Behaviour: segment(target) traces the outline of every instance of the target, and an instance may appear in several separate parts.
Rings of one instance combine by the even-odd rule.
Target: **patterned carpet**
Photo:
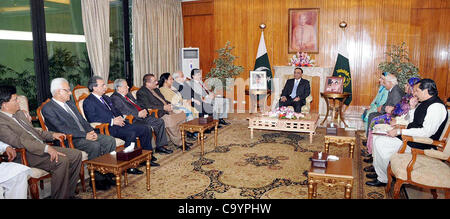
[[[151,189],[147,192],[145,175],[128,175],[129,185],[122,188],[122,198],[129,199],[303,199],[307,198],[307,173],[310,167],[309,159],[315,151],[323,150],[324,141],[323,137],[325,130],[319,127],[311,145],[307,134],[271,131],[255,130],[253,139],[250,139],[250,132],[247,120],[230,120],[232,124],[219,129],[218,147],[214,148],[214,138],[212,132],[205,141],[205,155],[200,157],[200,148],[196,143],[190,151],[183,153],[178,149],[172,148],[175,153],[168,155],[155,154],[161,166],[151,169]],[[360,147],[356,146],[353,167],[353,172],[355,177],[352,195],[352,199],[386,199],[384,188],[377,188],[365,186],[366,178],[362,169],[369,164],[363,163],[360,154]],[[319,184],[317,199],[342,199],[344,195],[344,188],[338,187],[330,188]],[[348,147],[340,146],[330,146],[330,154],[344,157],[348,156]],[[107,199],[117,199],[115,186],[107,191],[97,191],[98,198]],[[92,199],[92,189],[87,185],[87,191],[79,193],[78,197],[85,199]],[[139,168],[145,172],[144,167]]]

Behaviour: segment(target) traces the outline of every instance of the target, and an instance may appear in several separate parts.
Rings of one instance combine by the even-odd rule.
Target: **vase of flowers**
[[[286,119],[295,119],[304,118],[305,116],[301,113],[297,113],[291,108],[284,106],[280,107],[279,107],[269,112],[262,114],[265,116],[267,116],[271,118]]]
[[[298,52],[290,59],[289,64],[290,66],[301,67],[311,67],[315,66],[315,60],[312,60],[309,55],[305,52]]]

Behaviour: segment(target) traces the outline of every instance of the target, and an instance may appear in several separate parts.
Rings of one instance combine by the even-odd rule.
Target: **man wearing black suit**
[[[159,118],[152,117],[145,108],[144,109],[137,105],[137,101],[129,91],[128,92],[129,87],[125,79],[115,79],[114,84],[115,92],[111,95],[111,99],[115,108],[119,110],[123,115],[133,115],[133,124],[139,124],[147,126],[155,132],[156,136],[156,146],[155,151],[165,151],[168,150],[162,146],[167,146],[168,142],[167,137],[165,131],[165,125],[163,120]]]
[[[279,106],[294,106],[294,111],[298,113],[301,112],[301,107],[306,104],[306,99],[310,94],[310,85],[308,80],[301,79],[303,71],[300,67],[296,67],[294,71],[294,78],[287,80],[285,85],[282,91],[280,100],[279,101]]]
[[[396,104],[400,102],[402,98],[405,94],[405,92],[399,87],[397,79],[393,74],[389,74],[384,78],[386,90],[389,90],[387,99],[384,105],[380,106],[377,110],[377,112],[370,113],[368,117],[368,127],[371,123],[371,120],[376,117],[387,113],[391,113],[393,110]],[[368,134],[368,132],[366,132],[366,137]],[[366,129],[369,130],[369,128]]]
[[[107,88],[103,79],[98,76],[93,76],[88,83],[88,88],[91,93],[84,101],[83,104],[84,113],[88,122],[110,123],[109,129],[110,135],[119,138],[125,141],[125,147],[128,147],[132,143],[136,143],[136,137],[139,137],[142,148],[146,150],[152,150],[151,138],[152,134],[152,130],[147,127],[147,126],[135,124],[130,124],[126,121],[121,113],[114,106],[111,101],[110,97],[104,94]],[[133,168],[128,170],[128,173],[137,174],[142,174],[143,172],[137,169]]]
[[[116,143],[113,137],[95,133],[94,129],[90,125],[82,116],[74,104],[70,100],[71,93],[69,84],[67,80],[63,78],[57,78],[52,80],[50,88],[53,98],[42,109],[42,114],[45,119],[45,123],[49,131],[58,132],[72,135],[75,148],[87,152],[89,160],[111,152],[116,149]],[[116,184],[111,177],[106,177],[98,172],[97,171],[95,176],[96,184],[96,189],[103,190],[109,189],[110,186]]]

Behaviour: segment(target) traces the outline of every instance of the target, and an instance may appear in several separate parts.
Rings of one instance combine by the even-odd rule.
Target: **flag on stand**
[[[342,77],[344,78],[343,87],[343,92],[351,93],[349,97],[348,97],[344,103],[348,106],[351,103],[352,99],[352,86],[350,68],[349,63],[349,59],[339,53],[338,54],[338,55],[334,70],[333,71],[333,76],[338,77]]]
[[[272,79],[273,78],[270,65],[266,47],[263,33],[262,31],[261,35],[257,53],[254,69],[254,71],[265,71],[266,73],[267,85],[267,89],[271,89],[271,85]]]

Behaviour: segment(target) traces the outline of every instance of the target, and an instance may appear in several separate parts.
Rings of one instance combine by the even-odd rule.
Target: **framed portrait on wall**
[[[319,53],[319,8],[310,8],[308,9],[289,9],[288,42],[288,52],[291,53],[303,52],[312,53]]]
[[[343,92],[343,86],[344,78],[342,77],[328,77],[326,78],[325,91],[327,93],[337,93],[342,94]]]
[[[266,72],[264,71],[250,71],[250,84],[249,89],[252,90],[265,90],[267,89]]]

